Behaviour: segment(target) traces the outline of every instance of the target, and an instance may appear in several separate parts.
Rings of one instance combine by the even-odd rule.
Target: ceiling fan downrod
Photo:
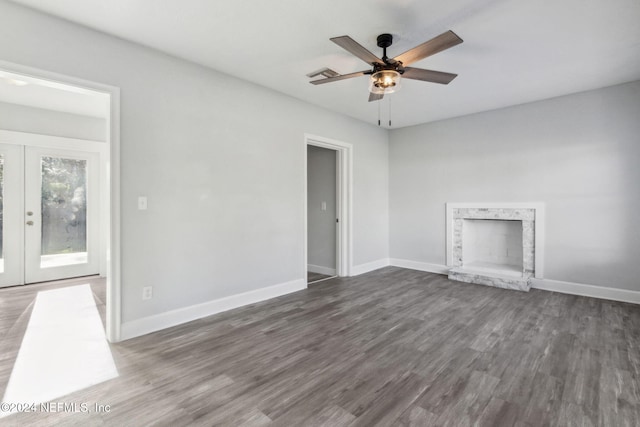
[[[380,34],[377,38],[377,46],[383,49],[383,55],[381,59],[383,60],[385,64],[389,64],[388,59],[389,59],[387,55],[387,47],[391,46],[393,42],[393,36],[390,34],[386,33],[384,34]]]

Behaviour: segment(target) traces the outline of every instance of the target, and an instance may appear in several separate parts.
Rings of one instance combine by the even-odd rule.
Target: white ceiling
[[[390,96],[394,128],[406,126],[508,106],[640,79],[640,0],[448,0],[281,0],[271,1],[249,0],[108,0],[16,0],[16,2],[189,60],[370,123],[377,123],[378,103],[368,103],[367,78],[363,77],[318,86],[310,85],[305,74],[327,66],[343,74],[367,69],[367,65],[329,41],[330,37],[349,35],[380,57],[381,51],[376,45],[376,35],[385,32],[393,33],[395,43],[389,50],[389,56],[395,56],[449,29],[457,33],[464,43],[416,63],[412,66],[457,73],[458,77],[448,86],[405,80],[400,91]],[[387,99],[381,103],[383,123],[387,121]]]

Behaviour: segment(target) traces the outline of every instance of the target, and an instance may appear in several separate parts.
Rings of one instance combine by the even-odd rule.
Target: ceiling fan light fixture
[[[325,78],[310,80],[310,84],[317,85],[335,82],[362,76],[369,75],[369,102],[382,100],[385,94],[396,92],[400,88],[401,74],[404,79],[416,80],[442,84],[448,84],[458,75],[450,73],[411,67],[409,65],[452,47],[463,42],[453,31],[449,30],[393,58],[387,57],[387,49],[392,45],[393,37],[390,33],[380,34],[377,38],[377,45],[384,50],[381,59],[347,35],[331,38],[330,40],[353,55],[366,63],[372,68],[351,73],[334,75],[334,72],[328,73],[324,69],[308,74],[308,78],[321,75]]]
[[[371,77],[370,92],[377,94],[387,94],[395,92],[396,90],[400,88],[400,73],[394,70],[381,70],[374,73]]]

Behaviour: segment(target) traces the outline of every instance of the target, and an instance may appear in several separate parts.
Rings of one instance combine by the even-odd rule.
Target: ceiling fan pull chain
[[[389,127],[391,127],[391,97],[388,97],[389,109]]]
[[[382,125],[381,124],[381,120],[380,118],[381,114],[380,111],[380,106],[381,102],[376,103],[378,104],[378,126]]]

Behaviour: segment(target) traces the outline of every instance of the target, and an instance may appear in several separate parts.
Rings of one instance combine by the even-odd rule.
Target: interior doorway
[[[338,231],[337,202],[337,151],[308,144],[307,149],[307,234],[308,255],[307,274],[307,284],[325,280],[337,276],[337,235]]]
[[[106,334],[109,341],[120,341],[119,134],[119,88],[7,62],[0,61],[0,166],[2,170],[2,216],[0,256],[0,286],[11,286],[98,274],[106,279]]]
[[[350,277],[352,260],[352,144],[307,134],[305,138],[304,151],[304,174],[305,178],[304,193],[304,264],[303,269],[305,280],[309,283],[309,272],[322,274],[321,280],[331,276]],[[313,165],[309,161],[309,153],[314,156]],[[310,225],[310,221],[314,221],[321,219],[319,223]],[[320,241],[321,245],[311,248],[309,243],[317,245]],[[325,189],[316,192],[320,188]]]

